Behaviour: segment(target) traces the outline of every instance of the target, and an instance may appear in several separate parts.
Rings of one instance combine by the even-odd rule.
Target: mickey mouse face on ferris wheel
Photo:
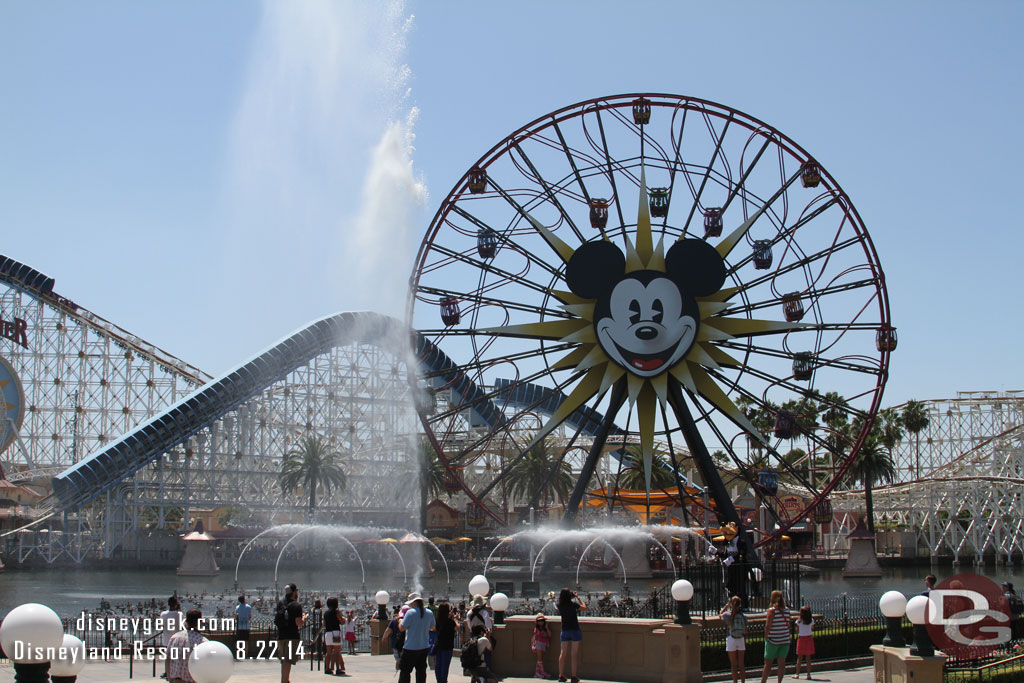
[[[700,324],[700,313],[695,297],[709,295],[721,289],[727,275],[723,259],[712,246],[699,239],[681,239],[671,247],[665,257],[665,271],[645,269],[626,272],[626,258],[618,247],[607,241],[589,242],[578,248],[567,264],[566,279],[571,291],[582,298],[595,299],[594,326],[599,344],[612,361],[639,377],[653,377],[670,369],[684,357],[694,344]]]

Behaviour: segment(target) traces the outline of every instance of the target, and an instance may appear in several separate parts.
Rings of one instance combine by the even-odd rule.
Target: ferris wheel
[[[637,444],[648,482],[658,462],[674,463],[678,482],[682,451],[688,451],[720,521],[743,524],[722,476],[746,480],[775,519],[758,543],[771,542],[800,519],[831,516],[828,494],[853,463],[878,410],[896,337],[890,318],[883,273],[868,233],[846,193],[817,160],[778,130],[733,108],[695,98],[662,94],[631,94],[592,99],[546,114],[503,139],[473,164],[441,204],[421,244],[411,278],[408,318],[428,347],[442,349],[451,360],[423,374],[428,392],[447,398],[422,416],[431,442],[451,476],[468,468],[485,452],[503,454],[482,479],[448,477],[480,507],[537,442],[556,431],[564,435],[559,457],[577,457],[579,472],[564,515],[575,519],[597,463],[619,442]],[[779,476],[800,494],[797,505],[780,500]],[[525,419],[535,427],[518,429]]]

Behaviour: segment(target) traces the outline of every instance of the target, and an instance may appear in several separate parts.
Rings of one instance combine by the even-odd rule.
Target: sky
[[[779,128],[822,163],[850,196],[873,239],[883,268],[900,345],[892,358],[884,403],[953,396],[959,391],[1023,389],[1015,356],[1022,331],[1017,301],[1024,232],[1016,216],[1024,143],[1020,125],[1023,4],[1010,2],[587,2],[321,1],[248,3],[110,2],[0,3],[0,252],[56,278],[56,292],[216,376],[312,320],[338,311],[370,309],[401,316],[412,259],[436,209],[466,169],[504,136],[545,113],[577,101],[626,92],[660,92],[694,96],[731,106]]]

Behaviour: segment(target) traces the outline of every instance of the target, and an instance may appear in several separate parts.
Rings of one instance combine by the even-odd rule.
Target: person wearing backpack
[[[393,612],[393,616],[385,630],[380,637],[381,639],[388,638],[391,646],[393,656],[395,660],[395,670],[398,671],[400,667],[401,654],[403,650],[405,635],[399,628],[399,622],[407,610],[407,607],[395,605]]]
[[[284,598],[278,602],[275,614],[275,625],[278,631],[277,654],[280,660],[281,670],[281,683],[289,683],[291,667],[296,664],[302,653],[301,638],[301,629],[309,618],[298,601],[299,596],[296,583],[286,584]]]
[[[726,639],[726,649],[730,663],[733,683],[745,683],[745,667],[744,663],[745,651],[745,635],[747,619],[743,611],[741,597],[733,595],[719,615],[726,627],[727,632]]]
[[[485,655],[493,649],[482,624],[477,624],[472,629],[470,638],[463,646],[459,661],[465,674],[471,677],[471,683],[497,683],[496,677],[486,665]]]

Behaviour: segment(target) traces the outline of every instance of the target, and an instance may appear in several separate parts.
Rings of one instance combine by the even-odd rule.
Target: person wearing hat
[[[484,633],[493,647],[494,642],[493,631],[493,621],[490,614],[488,602],[486,597],[478,594],[473,596],[472,604],[467,621],[467,628],[471,635],[473,630],[476,626],[480,626],[484,629]],[[493,658],[492,649],[488,649],[484,654],[484,658],[488,669],[492,669]]]
[[[426,683],[427,658],[429,651],[429,633],[436,629],[436,624],[434,614],[425,608],[423,599],[418,592],[412,592],[406,604],[409,609],[399,622],[399,630],[405,634],[405,642],[400,661],[398,683],[410,683],[411,672],[415,669],[416,673],[416,683]]]
[[[549,646],[550,640],[550,631],[546,621],[546,616],[542,613],[537,613],[535,617],[535,625],[531,639],[531,648],[537,657],[534,678],[546,679],[550,678],[545,669],[543,663],[543,658]]]

